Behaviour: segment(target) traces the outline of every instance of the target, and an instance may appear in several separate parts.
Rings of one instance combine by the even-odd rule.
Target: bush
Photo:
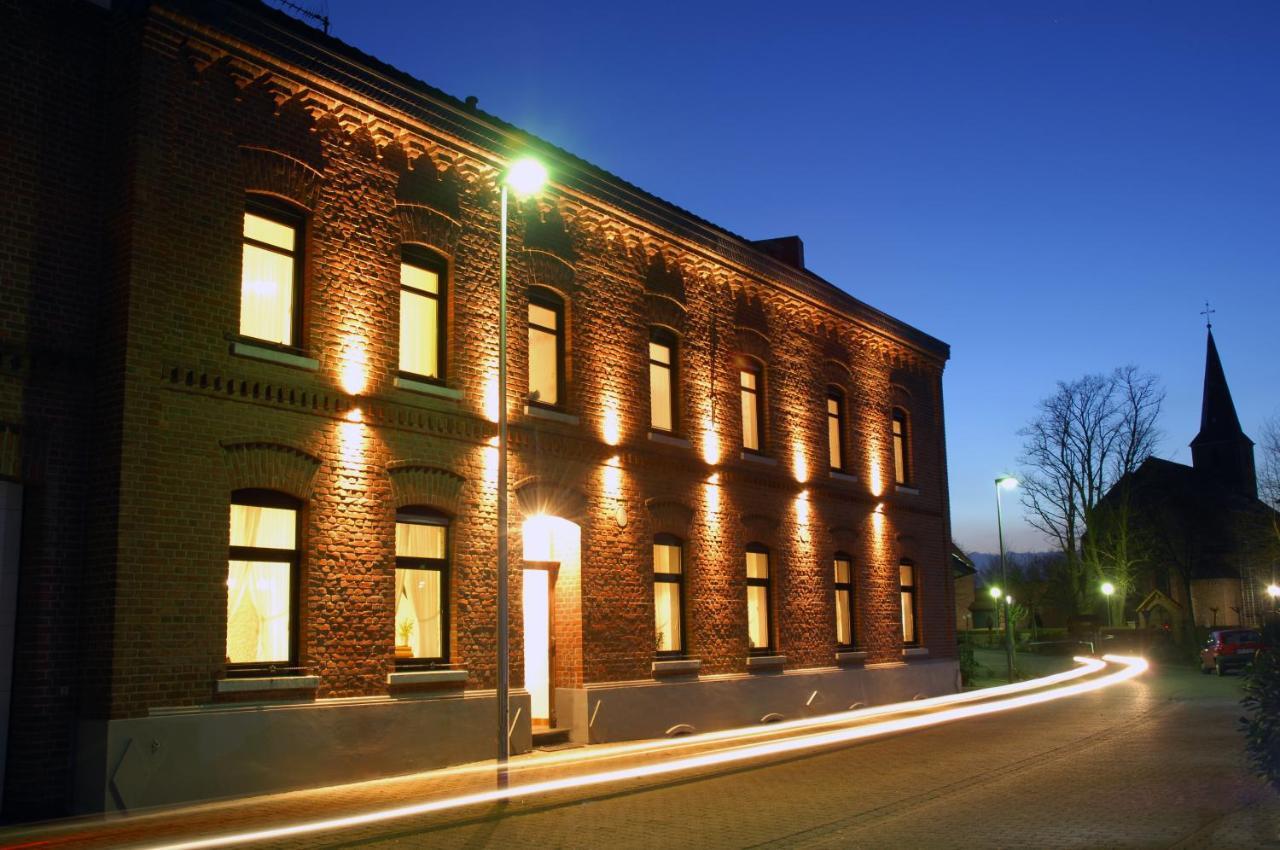
[[[1246,672],[1243,685],[1245,695],[1241,702],[1247,713],[1240,721],[1240,726],[1246,737],[1246,749],[1249,761],[1255,772],[1269,783],[1275,790],[1280,791],[1280,655],[1273,649],[1258,654],[1254,662]]]
[[[979,668],[974,656],[973,645],[967,641],[960,643],[958,648],[959,660],[959,669],[961,676],[962,685],[967,686],[971,684],[977,675]]]

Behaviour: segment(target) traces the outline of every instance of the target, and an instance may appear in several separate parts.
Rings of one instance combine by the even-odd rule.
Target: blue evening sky
[[[995,550],[992,478],[1017,464],[1020,428],[1058,381],[1132,362],[1161,376],[1168,391],[1160,455],[1189,463],[1188,443],[1198,428],[1204,349],[1202,301],[1213,301],[1216,337],[1245,431],[1257,439],[1264,419],[1279,414],[1280,258],[1280,2],[926,2],[438,3],[328,0],[333,35],[458,97],[478,96],[480,107],[749,239],[798,234],[805,240],[808,267],[855,296],[952,344],[945,382],[951,505],[955,538],[969,550]],[[1046,548],[1013,500],[1008,538],[1013,549]]]

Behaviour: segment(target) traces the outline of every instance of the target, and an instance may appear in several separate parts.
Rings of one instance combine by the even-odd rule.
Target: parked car
[[[1213,672],[1222,675],[1234,668],[1242,668],[1252,661],[1256,653],[1263,648],[1262,637],[1257,631],[1235,628],[1233,629],[1216,629],[1211,631],[1207,642],[1200,652],[1201,671],[1206,674]]]

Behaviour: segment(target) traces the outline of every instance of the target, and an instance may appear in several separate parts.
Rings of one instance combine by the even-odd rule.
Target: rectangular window
[[[916,645],[919,641],[917,623],[916,584],[916,575],[915,566],[908,562],[902,562],[900,566],[901,604],[901,612],[903,628],[903,643],[909,645]]]
[[[676,402],[675,341],[673,336],[655,329],[651,336],[649,347],[649,362],[651,417],[651,428],[658,431],[671,432],[675,431],[677,406]]]
[[[436,380],[443,380],[444,340],[443,310],[440,269],[427,258],[406,252],[401,261],[400,282],[399,370],[403,373]]]
[[[834,586],[837,644],[842,647],[852,647],[855,643],[855,616],[853,586],[852,561],[847,556],[837,555],[834,560]]]
[[[531,402],[548,406],[562,405],[563,359],[564,345],[563,326],[563,306],[548,298],[531,294],[528,309],[528,322],[529,390]]]
[[[297,509],[284,506],[283,498],[268,494],[261,498],[245,496],[230,505],[230,547],[227,578],[228,604],[226,659],[229,665],[274,666],[289,667],[293,661],[293,605],[298,549]]]
[[[906,485],[909,480],[907,431],[907,426],[905,414],[899,410],[894,410],[892,420],[892,440],[895,480],[897,484]]]
[[[768,551],[762,547],[754,545],[746,551],[748,635],[750,648],[753,653],[762,654],[770,652],[772,648],[770,621],[770,576]]]
[[[756,452],[763,452],[763,421],[760,401],[761,379],[761,370],[757,367],[745,367],[740,372],[740,384],[743,449]]]
[[[841,395],[834,392],[828,394],[827,401],[827,428],[830,469],[839,471],[844,469],[843,407]]]
[[[655,626],[655,639],[656,653],[660,655],[681,655],[684,649],[682,612],[683,606],[683,586],[682,545],[678,539],[669,535],[657,535],[653,547]]]
[[[288,346],[297,345],[299,321],[299,218],[264,206],[255,206],[244,215],[243,236],[241,300],[239,330],[243,336]]]
[[[395,605],[394,615],[395,651],[397,664],[416,661],[443,661],[447,659],[447,521],[444,517],[430,514],[405,512],[397,515],[396,532]]]

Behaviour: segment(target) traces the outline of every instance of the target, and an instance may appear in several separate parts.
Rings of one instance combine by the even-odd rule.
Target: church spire
[[[1200,431],[1191,443],[1193,466],[1219,482],[1256,499],[1257,490],[1252,441],[1243,433],[1210,326],[1207,332],[1207,345]]]

